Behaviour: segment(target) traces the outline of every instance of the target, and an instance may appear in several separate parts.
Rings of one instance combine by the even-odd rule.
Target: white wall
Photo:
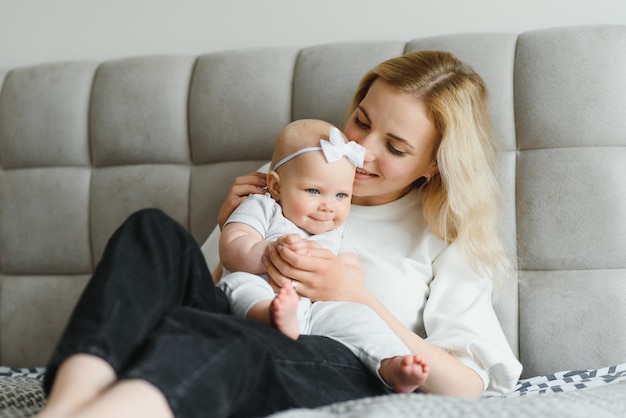
[[[36,0],[0,0],[0,67],[23,66],[42,62],[78,59],[100,60],[127,56],[160,53],[198,54],[217,50],[249,47],[304,46],[322,43],[358,40],[408,40],[413,38],[449,33],[474,32],[520,32],[544,27],[586,24],[626,24],[626,0],[313,0]]]

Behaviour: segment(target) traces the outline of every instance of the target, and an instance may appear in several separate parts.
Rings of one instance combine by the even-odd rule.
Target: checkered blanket
[[[504,397],[520,396],[550,393],[559,393],[602,386],[613,383],[620,382],[626,382],[626,363],[593,370],[580,370],[564,371],[557,373],[534,377],[519,381],[514,390],[510,393],[503,396]]]
[[[564,407],[570,416],[591,416],[583,414],[594,413],[594,418],[604,416],[626,416],[626,363],[593,370],[571,370],[520,380],[512,392],[499,397],[490,398],[480,402],[439,397],[432,395],[393,395],[346,402],[310,410],[298,409],[275,414],[276,418],[358,417],[365,416],[372,417],[425,416],[425,412],[440,413],[450,417],[455,416],[455,411],[462,411],[461,416],[488,416],[493,413],[499,413],[512,408],[518,412],[525,408],[530,408],[527,412],[538,411],[538,404],[543,408],[552,408],[552,412]],[[16,368],[0,367],[0,418],[23,418],[32,416],[44,405],[45,399],[41,386],[41,381],[45,372],[45,368]],[[587,392],[582,389],[595,389],[607,386],[605,390]],[[547,395],[569,393],[568,396],[555,398]],[[506,398],[520,398],[519,402],[514,400],[502,402]],[[546,395],[537,397],[537,402],[531,401],[537,395]],[[581,415],[571,415],[575,411]],[[528,403],[522,399],[530,399]],[[378,409],[380,413],[372,412]]]

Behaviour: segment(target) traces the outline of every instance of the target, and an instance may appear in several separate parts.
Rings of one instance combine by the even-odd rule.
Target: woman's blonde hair
[[[432,231],[447,242],[456,241],[470,264],[479,273],[488,275],[497,283],[510,272],[510,264],[498,234],[500,194],[495,174],[496,155],[498,142],[492,130],[486,87],[481,77],[471,68],[449,53],[440,51],[419,51],[390,59],[378,65],[364,76],[354,96],[351,111],[355,109],[366,95],[374,81],[379,78],[401,91],[416,96],[428,111],[440,136],[433,156],[437,161],[439,172],[430,181],[418,183],[423,194],[425,219]]]

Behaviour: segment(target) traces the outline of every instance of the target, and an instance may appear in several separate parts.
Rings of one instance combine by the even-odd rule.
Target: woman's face
[[[433,156],[439,135],[421,102],[412,95],[401,92],[381,79],[377,79],[372,85],[367,94],[350,117],[345,129],[346,138],[356,141],[367,149],[363,167],[357,169],[354,186],[352,203],[359,205],[377,205],[394,201],[410,191],[413,183],[420,177],[437,174],[437,166]]]

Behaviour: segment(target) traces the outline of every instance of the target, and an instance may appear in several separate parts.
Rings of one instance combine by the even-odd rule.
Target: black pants
[[[99,356],[111,364],[120,379],[141,378],[155,385],[164,394],[177,417],[242,417],[263,416],[292,407],[313,407],[339,401],[389,393],[377,377],[373,376],[357,358],[341,344],[325,337],[303,336],[295,342],[268,326],[229,315],[226,297],[221,290],[214,286],[203,256],[194,238],[180,225],[159,210],[150,209],[138,212],[129,217],[110,239],[102,258],[75,309],[47,368],[43,388],[49,393],[60,363],[72,354],[87,353]]]

